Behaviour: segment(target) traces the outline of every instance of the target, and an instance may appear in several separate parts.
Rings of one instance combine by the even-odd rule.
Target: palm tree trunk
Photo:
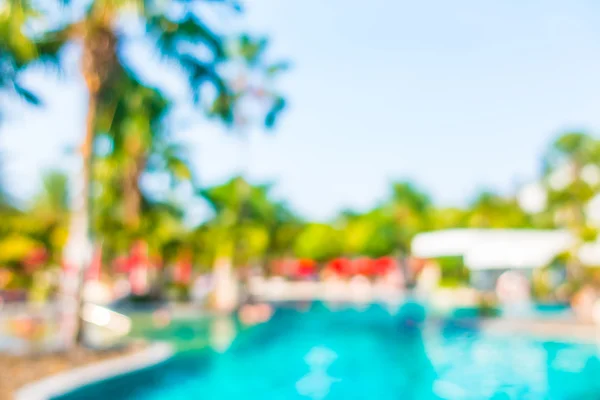
[[[75,340],[77,344],[83,343],[84,335],[84,324],[82,318],[82,310],[84,302],[83,292],[85,281],[85,272],[90,264],[92,256],[91,251],[93,247],[93,242],[91,224],[92,212],[91,201],[92,197],[93,165],[93,147],[95,135],[95,127],[97,104],[97,93],[90,92],[88,103],[88,109],[86,125],[86,132],[83,145],[82,154],[83,167],[82,194],[82,205],[81,210],[75,210],[81,213],[80,218],[82,226],[81,234],[85,236],[85,241],[90,251],[86,258],[86,263],[81,265],[80,271],[78,301],[78,307],[77,309],[79,317],[77,323],[77,327]]]
[[[106,79],[106,71],[102,77],[99,72],[105,67],[100,63],[108,58],[103,52],[115,50],[109,46],[102,46],[103,43],[110,43],[109,39],[100,35],[87,34],[83,41],[83,52],[81,64],[82,74],[88,90],[88,105],[85,134],[81,149],[82,165],[78,183],[79,191],[76,195],[69,235],[65,250],[65,261],[75,272],[74,280],[71,284],[70,295],[75,304],[71,323],[74,328],[74,344],[82,344],[84,336],[84,324],[82,319],[83,295],[85,272],[92,259],[92,247],[91,210],[92,188],[93,150],[95,135],[99,93],[101,85]]]
[[[144,157],[132,156],[131,164],[127,168],[124,175],[123,185],[124,217],[125,224],[132,229],[137,229],[139,225],[141,214],[141,209],[142,197],[139,185],[140,179],[145,167],[146,162]]]
[[[82,166],[78,184],[79,192],[76,196],[67,243],[65,247],[65,263],[74,273],[74,280],[71,284],[69,296],[74,301],[73,320],[70,324],[74,327],[74,344],[82,344],[84,336],[84,325],[82,320],[83,292],[85,272],[91,261],[92,254],[91,223],[91,184],[94,131],[96,111],[96,93],[90,92],[85,138],[81,148]]]
[[[126,226],[131,229],[134,229],[138,226],[141,198],[137,182],[138,179],[135,166],[129,166],[125,172],[123,183],[124,221]]]

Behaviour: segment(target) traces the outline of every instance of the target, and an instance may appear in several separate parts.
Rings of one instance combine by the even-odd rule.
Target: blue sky
[[[251,132],[247,155],[241,143],[214,124],[202,122],[183,127],[176,134],[188,143],[200,180],[207,185],[220,182],[239,170],[244,159],[253,180],[277,182],[275,192],[308,218],[327,219],[343,208],[366,209],[385,197],[392,179],[413,179],[432,195],[438,204],[465,204],[480,187],[506,192],[538,175],[540,156],[550,141],[560,130],[584,128],[595,133],[600,127],[600,4],[594,1],[514,0],[493,1],[309,0],[247,0],[244,23],[254,30],[272,36],[272,55],[290,58],[294,67],[280,83],[291,105],[274,133]],[[26,197],[36,190],[42,169],[57,165],[72,170],[77,165],[64,149],[77,143],[84,122],[85,90],[75,72],[62,79],[33,70],[27,81],[40,86],[48,106],[38,110],[8,103],[13,115],[0,133],[0,142],[8,181],[19,196]],[[131,50],[134,62],[143,51]]]

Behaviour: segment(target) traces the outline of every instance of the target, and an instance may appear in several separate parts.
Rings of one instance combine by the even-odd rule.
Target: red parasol
[[[23,261],[24,267],[27,272],[33,272],[45,263],[48,259],[48,253],[44,247],[38,247],[30,251]]]
[[[128,261],[128,256],[121,255],[121,256],[116,257],[113,261],[113,266],[114,270],[118,273],[125,273],[129,272],[128,270],[129,266]]]
[[[374,274],[373,261],[366,257],[360,257],[352,261],[353,273],[365,276],[370,276]]]
[[[174,279],[177,283],[187,285],[191,279],[192,267],[191,263],[187,262],[179,262],[176,267],[174,277]]]
[[[389,256],[387,257],[381,257],[373,261],[374,274],[379,275],[385,275],[391,271],[396,268],[396,262],[394,258]]]
[[[86,280],[99,280],[101,271],[102,259],[102,246],[100,245],[95,249],[91,264],[90,265],[86,272]]]
[[[315,261],[308,259],[301,259],[297,261],[296,266],[296,275],[297,275],[301,277],[306,277],[314,275],[316,272],[316,265]]]
[[[174,274],[174,278],[175,282],[185,285],[189,284],[191,279],[192,269],[192,259],[191,254],[186,253],[180,256],[175,269]]]
[[[339,275],[348,275],[352,273],[352,264],[350,260],[346,258],[336,258],[329,262],[327,268],[331,269],[331,270]]]

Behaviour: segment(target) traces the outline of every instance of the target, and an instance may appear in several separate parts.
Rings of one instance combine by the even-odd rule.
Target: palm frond
[[[286,100],[280,96],[276,96],[273,101],[272,106],[266,114],[264,123],[267,128],[272,128],[275,124],[277,119],[281,112],[285,109],[286,105]]]
[[[203,44],[208,47],[213,57],[214,62],[221,60],[225,57],[225,52],[223,42],[220,36],[214,32],[195,15],[189,12],[181,21],[174,21],[163,14],[156,15],[149,18],[146,23],[146,29],[148,33],[157,37],[157,47],[160,54],[168,58],[173,58],[177,62],[182,55],[180,44],[187,43],[196,45]]]
[[[41,99],[37,95],[27,88],[15,81],[13,84],[13,88],[16,94],[27,102],[37,106],[42,104]]]

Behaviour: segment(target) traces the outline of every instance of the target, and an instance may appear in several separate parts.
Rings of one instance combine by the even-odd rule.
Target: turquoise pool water
[[[290,306],[279,308],[269,323],[243,330],[234,320],[219,320],[220,329],[180,329],[177,334],[190,337],[201,332],[213,335],[212,341],[220,350],[209,349],[185,351],[159,366],[88,386],[60,398],[61,400],[94,399],[329,399],[333,400],[364,399],[594,399],[600,398],[600,360],[595,346],[539,341],[521,337],[494,337],[478,333],[474,324],[465,324],[455,321],[427,322],[422,309],[414,304],[407,304],[395,313],[375,305],[361,311],[349,307],[332,310],[319,302],[302,308]]]

